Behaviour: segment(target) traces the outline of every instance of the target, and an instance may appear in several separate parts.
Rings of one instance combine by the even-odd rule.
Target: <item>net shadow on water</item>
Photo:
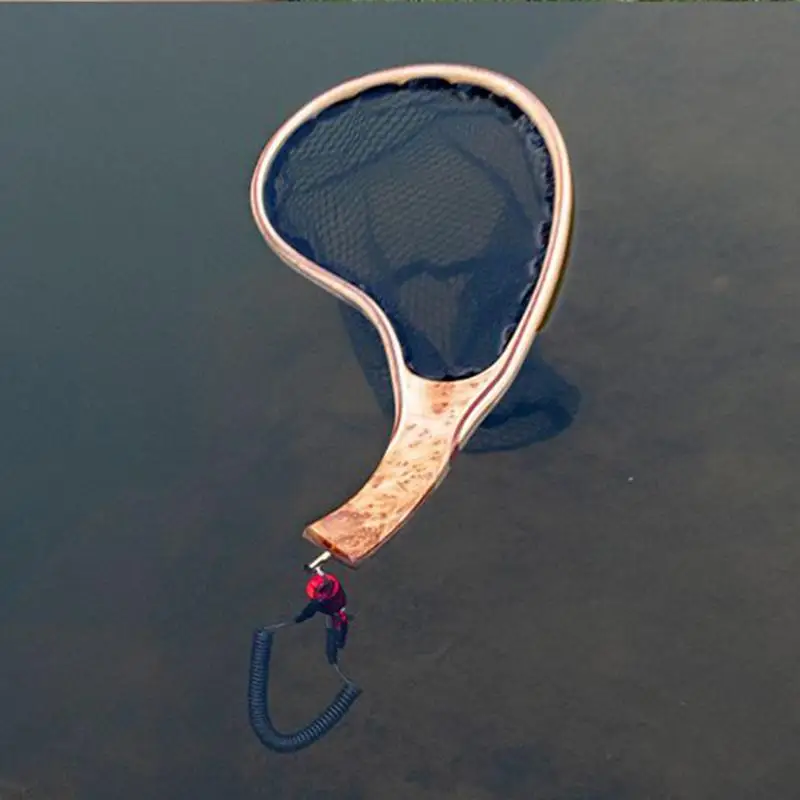
[[[508,392],[489,415],[464,448],[464,452],[474,454],[515,450],[555,438],[571,426],[580,409],[581,395],[579,388],[565,379],[544,358],[539,343],[535,341],[521,370]],[[341,314],[353,351],[383,415],[390,419],[394,412],[391,382],[388,366],[380,339],[372,324],[358,312],[342,304]]]

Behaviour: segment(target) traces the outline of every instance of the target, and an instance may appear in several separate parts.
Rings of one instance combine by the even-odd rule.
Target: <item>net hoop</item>
[[[368,294],[308,259],[285,241],[271,223],[264,203],[264,188],[272,165],[279,152],[296,130],[332,105],[357,96],[367,90],[386,84],[400,85],[421,78],[439,78],[454,84],[465,83],[481,87],[514,103],[534,124],[543,138],[551,158],[554,178],[553,220],[548,245],[534,292],[511,339],[499,358],[488,370],[505,377],[503,381],[493,381],[481,399],[463,421],[457,438],[462,442],[468,439],[520,370],[535,336],[546,320],[557,290],[567,255],[572,224],[573,190],[571,170],[566,145],[557,124],[547,108],[529,89],[507,76],[479,67],[455,64],[426,63],[381,70],[342,83],[319,95],[296,112],[278,129],[263,149],[255,167],[250,186],[250,205],[255,222],[270,249],[288,266],[363,314],[377,330],[387,357],[391,378],[395,412],[395,430],[403,410],[401,366],[404,362],[400,341],[386,314]]]

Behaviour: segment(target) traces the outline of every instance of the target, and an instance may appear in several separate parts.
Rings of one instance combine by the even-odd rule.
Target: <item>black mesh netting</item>
[[[407,365],[422,377],[444,380],[466,377],[490,366],[505,348],[535,287],[548,243],[552,218],[554,186],[551,158],[537,128],[514,104],[479,87],[453,84],[437,79],[420,79],[401,86],[385,85],[331,107],[293,133],[270,168],[265,187],[265,206],[275,230],[300,253],[370,294],[386,312],[399,336]],[[377,337],[349,309],[344,316],[363,366],[373,362]],[[368,379],[384,402],[387,395],[380,374],[366,369]],[[565,427],[560,411],[557,424],[548,411],[546,428]],[[488,431],[503,411],[499,407],[483,426]]]

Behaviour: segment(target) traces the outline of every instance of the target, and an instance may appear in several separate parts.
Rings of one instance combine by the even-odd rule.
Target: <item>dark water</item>
[[[800,785],[800,571],[797,408],[800,395],[800,162],[799,17],[792,8],[609,8],[11,7],[0,8],[0,374],[0,799],[221,798],[592,800],[792,798]],[[389,424],[356,358],[335,301],[279,264],[264,247],[249,216],[246,188],[265,138],[300,104],[337,81],[377,67],[428,59],[467,61],[508,72],[538,91],[562,126],[572,156],[578,191],[577,230],[569,278],[537,355],[582,397],[578,415],[560,435],[511,451],[466,455],[404,534],[347,583],[358,614],[346,663],[367,691],[345,725],[299,758],[275,758],[260,749],[246,724],[245,680],[251,628],[301,604],[302,526],[354,492],[381,454]],[[276,720],[287,727],[317,710],[335,687],[322,662],[320,629],[311,625],[280,640],[274,675],[284,692]]]

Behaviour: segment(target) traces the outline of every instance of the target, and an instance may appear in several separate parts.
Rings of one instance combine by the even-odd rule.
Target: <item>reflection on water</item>
[[[800,62],[797,15],[678,15],[668,6],[635,16],[615,7],[579,8],[360,9],[276,7],[8,7],[0,9],[1,197],[0,413],[3,477],[0,499],[0,796],[27,786],[31,798],[439,798],[454,794],[479,800],[676,797],[702,800],[793,797],[798,783],[798,580],[798,448],[793,401],[800,393],[797,251],[799,105],[793,101]],[[333,299],[278,264],[262,244],[247,209],[247,185],[258,150],[284,117],[332,82],[381,66],[433,58],[470,61],[520,77],[544,98],[565,133],[577,182],[577,225],[572,261],[558,306],[531,362],[543,370],[531,397],[554,394],[575,419],[563,435],[457,462],[448,480],[395,542],[347,582],[357,616],[345,662],[366,691],[347,723],[300,760],[268,757],[246,727],[246,670],[251,628],[302,604],[300,565],[310,552],[299,530],[357,489],[381,454],[388,427]],[[277,723],[288,726],[316,710],[335,685],[320,660],[318,630],[298,631],[276,654]]]

